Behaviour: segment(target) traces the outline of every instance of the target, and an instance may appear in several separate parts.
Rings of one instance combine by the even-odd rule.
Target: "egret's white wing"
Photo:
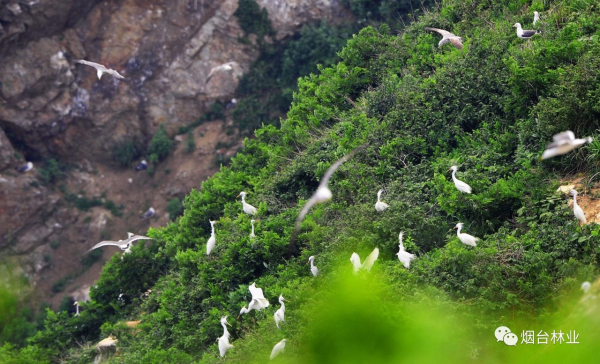
[[[137,235],[133,235],[124,241],[124,243],[132,243],[137,240],[143,239],[147,239],[151,240],[153,239],[145,236]],[[127,233],[130,234],[132,233]]]
[[[440,29],[436,28],[428,27],[423,28],[426,30],[433,31],[437,32],[445,38],[457,37],[456,35],[452,33],[445,30]]]
[[[562,132],[553,136],[553,140],[556,142],[566,140],[564,141],[574,140],[575,138],[575,136],[573,132],[569,130]]]
[[[252,299],[265,299],[264,294],[262,289],[257,287],[254,284],[248,287],[252,296]]]
[[[118,246],[120,249],[122,245],[125,245],[121,242],[109,241],[103,241],[95,245],[87,251],[86,252],[86,253],[91,251],[100,247],[107,246]]]
[[[103,72],[107,72],[110,70],[106,68],[106,67],[102,65],[97,63],[84,60],[76,60],[75,62],[93,67]]]
[[[362,268],[363,268],[370,272],[371,269],[374,263],[377,259],[379,255],[379,249],[377,248],[375,248],[371,253],[365,260],[362,266]]]
[[[361,269],[362,265],[360,261],[360,258],[358,254],[354,252],[351,256],[350,261],[352,262],[353,266],[354,272],[356,272]]]
[[[105,72],[119,79],[124,79],[124,76],[123,76],[116,71],[116,70],[109,69],[105,71]]]
[[[351,158],[359,151],[367,147],[365,146],[367,145],[361,145],[350,152],[341,158],[333,164],[330,167],[326,172],[320,182],[319,187],[326,187],[329,181],[329,180],[333,174],[341,165],[342,164]]]

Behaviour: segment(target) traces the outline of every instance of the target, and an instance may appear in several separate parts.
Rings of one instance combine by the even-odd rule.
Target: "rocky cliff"
[[[183,196],[218,168],[219,155],[232,154],[240,145],[239,137],[222,130],[228,119],[204,124],[192,131],[197,149],[190,153],[180,142],[173,153],[151,175],[116,168],[111,158],[113,149],[122,140],[135,140],[144,146],[163,122],[172,136],[179,127],[195,121],[216,101],[226,101],[232,98],[240,77],[258,55],[255,37],[244,34],[234,14],[238,7],[238,0],[115,0],[103,1],[47,0],[26,1],[2,0],[0,4],[0,254],[17,258],[46,297],[57,280],[68,278],[72,285],[90,284],[97,277],[98,265],[78,280],[74,277],[81,272],[80,256],[87,248],[100,239],[121,239],[129,230],[143,234],[147,227],[167,224],[166,206],[169,199]],[[305,23],[318,19],[330,19],[342,8],[338,1],[318,0],[258,0],[258,4],[267,10],[278,40],[291,35]],[[39,179],[38,169],[49,157],[71,166],[60,184],[49,184]],[[122,80],[106,75],[99,80],[94,69],[74,62],[79,59],[94,61],[119,71],[126,79]],[[237,62],[241,69],[237,72],[221,72],[206,81],[212,67],[231,61]],[[13,169],[25,161],[33,161],[36,168],[29,173],[18,173]],[[101,201],[103,205],[77,209],[72,201]],[[138,217],[151,205],[159,212],[154,218],[143,220]],[[118,217],[107,201],[121,209]],[[239,42],[245,35],[251,41]]]

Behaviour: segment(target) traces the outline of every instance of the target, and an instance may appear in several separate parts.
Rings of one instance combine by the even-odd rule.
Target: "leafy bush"
[[[196,148],[196,146],[193,132],[191,131],[190,130],[187,134],[186,140],[185,142],[186,148],[186,152],[189,153],[193,152]]]
[[[65,177],[66,167],[60,164],[58,160],[54,159],[50,159],[45,161],[42,167],[38,169],[39,176],[42,181],[47,184],[52,184]]]
[[[171,219],[172,220],[176,220],[175,219],[183,214],[184,208],[182,203],[178,198],[174,198],[169,201],[167,206],[167,210]]]
[[[246,36],[250,34],[256,34],[260,40],[267,35],[275,35],[266,9],[260,7],[255,0],[240,0],[238,3],[238,8],[234,14],[238,19],[241,28],[244,32]]]
[[[142,149],[139,145],[136,140],[124,139],[117,142],[112,148],[112,153],[113,161],[123,168],[130,167],[132,162],[140,157],[142,153]]]
[[[170,152],[173,142],[173,141],[169,139],[166,130],[165,124],[161,124],[157,130],[151,141],[147,151],[148,156],[150,161],[156,164],[166,158]]]

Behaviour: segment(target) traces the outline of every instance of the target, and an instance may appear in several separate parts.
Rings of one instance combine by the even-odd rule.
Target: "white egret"
[[[404,247],[403,244],[402,237],[403,239],[403,232],[399,232],[399,251],[397,255],[401,263],[407,268],[409,268],[410,262],[411,260],[415,259],[416,255],[407,252]]]
[[[232,326],[227,322],[227,316],[223,316],[220,321],[224,331],[223,336],[219,337],[218,341],[218,345],[221,358],[222,357],[224,357],[229,349],[235,347],[229,343],[229,339],[230,335],[226,327],[226,325]]]
[[[310,256],[309,258],[310,266],[311,273],[316,277],[320,272],[318,268],[314,265],[314,256]]]
[[[78,301],[75,301],[73,305],[74,306],[76,307],[76,314],[75,312],[74,316],[79,316],[79,305]]]
[[[541,34],[541,31],[537,30],[523,30],[521,24],[519,23],[515,23],[513,27],[517,27],[517,36],[522,39],[529,39],[536,35],[537,34]]]
[[[535,25],[540,19],[539,13],[536,11],[534,11],[533,25]]]
[[[128,239],[124,240],[114,241],[103,241],[95,245],[86,252],[87,253],[93,250],[103,246],[107,246],[111,245],[113,246],[117,246],[126,253],[130,253],[130,249],[134,241],[142,239],[147,239],[151,240],[153,239],[145,236],[138,235],[128,232]]]
[[[584,294],[588,292],[589,291],[591,287],[591,283],[588,281],[586,281],[581,284],[581,289],[584,293]]]
[[[250,238],[254,238],[256,237],[254,227],[254,222],[259,221],[257,220],[251,220],[250,223],[251,221],[252,230],[250,234]]]
[[[423,28],[426,30],[437,32],[444,37],[439,41],[438,46],[439,47],[440,47],[445,44],[450,43],[456,48],[460,50],[462,50],[463,46],[462,42],[462,38],[450,32],[441,29],[428,27]]]
[[[375,207],[376,211],[381,212],[385,211],[388,207],[389,209],[389,205],[384,202],[381,201],[381,198],[380,198],[383,191],[384,190],[380,189],[377,194],[377,201],[375,205]]]
[[[284,351],[287,340],[288,339],[283,339],[274,346],[270,356],[270,360],[271,360]]]
[[[587,223],[585,215],[582,209],[577,203],[576,198],[578,194],[579,193],[575,190],[573,188],[570,192],[570,193],[573,197],[573,208],[575,217],[584,224],[586,224]]]
[[[295,224],[295,230],[290,241],[288,252],[291,251],[295,241],[295,238],[300,228],[302,221],[312,206],[329,201],[332,197],[332,192],[328,187],[328,183],[333,174],[342,164],[348,160],[358,152],[367,146],[363,145],[356,148],[331,165],[322,178],[317,189],[309,200],[307,201],[299,214]]]
[[[207,247],[207,255],[210,255],[211,251],[214,249],[216,242],[214,224],[218,222],[209,220],[209,222],[211,226],[211,235],[207,242],[206,249]]]
[[[109,69],[102,65],[97,63],[83,60],[76,60],[75,62],[93,67],[97,70],[97,75],[99,80],[100,80],[103,74],[106,73],[111,75],[119,79],[123,79],[125,78],[116,71],[111,69]]]
[[[571,130],[567,130],[553,136],[553,142],[547,145],[546,149],[541,156],[541,160],[547,159],[556,156],[565,154],[574,149],[578,147],[587,143],[590,143],[594,140],[590,137],[579,139],[575,138],[574,134]]]
[[[464,182],[457,179],[455,175],[458,168],[457,166],[453,166],[448,170],[452,170],[452,177],[456,188],[461,192],[470,194],[472,189],[469,185]]]
[[[457,236],[461,242],[467,245],[475,247],[476,246],[476,242],[480,239],[465,233],[461,233],[461,230],[464,225],[463,223],[457,223],[454,229],[457,229]]]
[[[274,313],[274,317],[277,328],[279,329],[279,323],[283,321],[284,321],[285,312],[285,308],[284,301],[286,301],[281,294],[279,297],[279,301],[281,305],[281,307]]]
[[[257,310],[259,311],[269,306],[269,302],[265,299],[263,291],[261,288],[257,288],[254,283],[248,287],[252,297],[252,299],[248,305],[248,309],[244,306],[240,311],[240,315],[250,312],[252,310]]]
[[[245,197],[247,193],[242,191],[238,196],[238,197],[241,196],[242,200],[243,211],[247,214],[251,215],[255,215],[257,213],[257,209],[253,206],[245,202]]]
[[[356,275],[359,270],[366,269],[369,273],[374,263],[377,259],[379,254],[379,249],[375,248],[367,257],[361,265],[359,254],[354,252],[349,260],[353,263],[354,274]]]

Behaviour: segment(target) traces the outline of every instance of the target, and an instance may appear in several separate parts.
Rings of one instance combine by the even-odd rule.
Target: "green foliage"
[[[161,124],[157,130],[150,143],[147,152],[149,159],[152,163],[156,164],[166,158],[170,152],[173,142],[168,136],[166,129],[165,124]]]
[[[245,35],[256,34],[260,40],[267,35],[272,36],[274,33],[268,14],[265,8],[261,8],[256,2],[255,0],[240,0],[238,3],[238,7],[234,15],[238,18],[239,24]]]
[[[344,4],[349,7],[352,12],[358,19],[358,23],[384,22],[393,26],[402,26],[402,20],[407,18],[409,14],[412,17],[425,9],[430,7],[436,3],[432,0],[382,0],[378,1],[368,0],[343,0]]]
[[[167,210],[171,219],[171,220],[175,220],[178,217],[182,215],[184,211],[184,207],[182,203],[178,198],[174,198],[169,201],[167,205]]]
[[[115,144],[112,148],[112,157],[114,162],[118,165],[124,168],[130,167],[132,162],[140,157],[142,153],[142,149],[139,144],[136,140],[126,139],[122,139]]]
[[[193,132],[191,131],[190,130],[187,134],[185,142],[186,150],[187,153],[189,153],[193,152],[196,148],[196,146]]]
[[[39,177],[45,184],[52,184],[65,177],[66,167],[62,165],[58,160],[54,159],[50,159],[45,161],[42,167],[38,169]]]

